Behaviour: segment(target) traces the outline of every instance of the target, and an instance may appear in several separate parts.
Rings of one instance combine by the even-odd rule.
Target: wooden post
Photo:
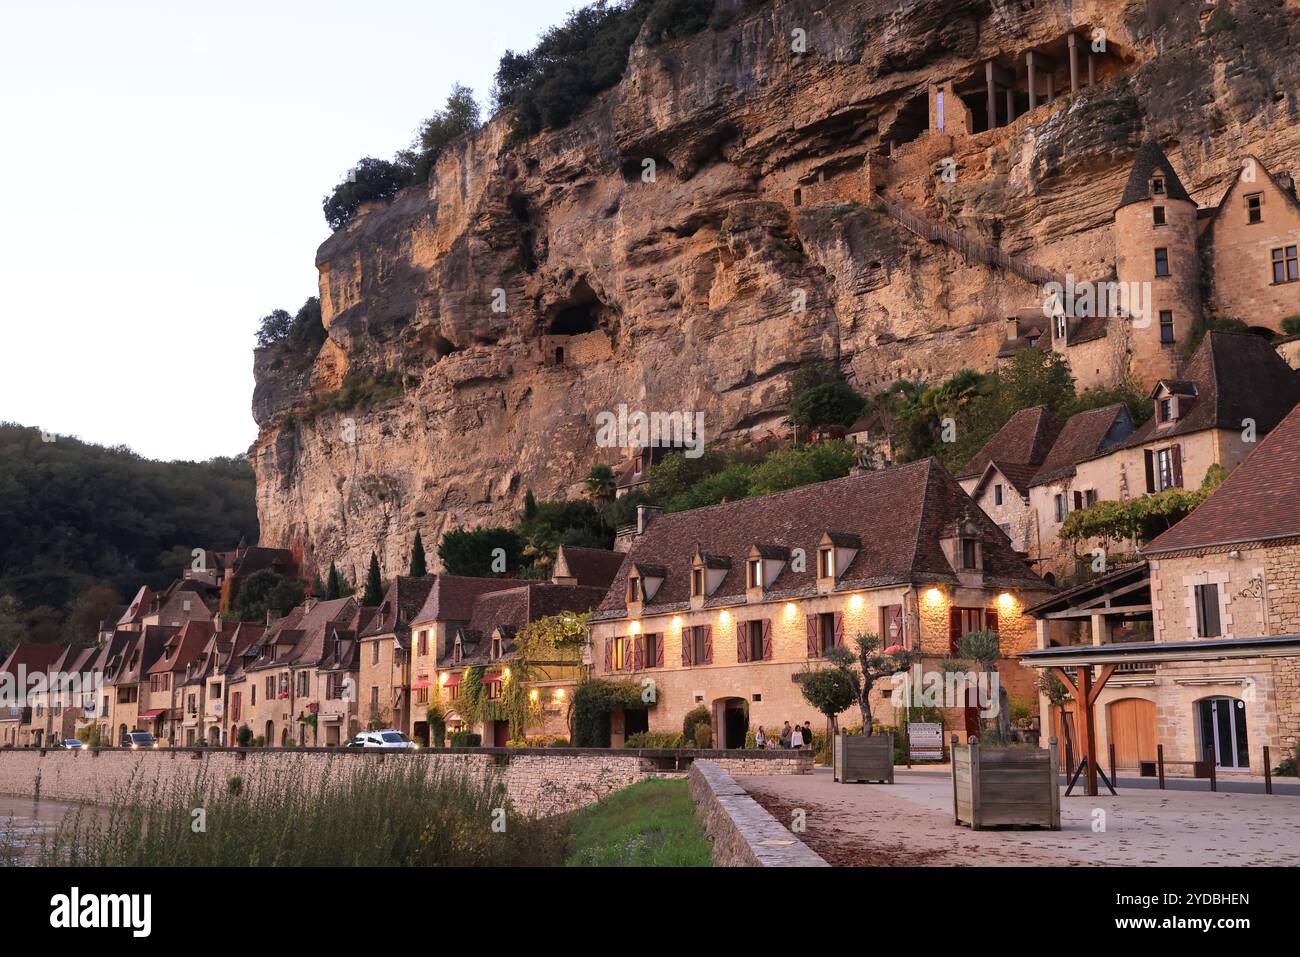
[[[968,748],[970,759],[971,793],[971,830],[979,830],[982,817],[981,810],[981,797],[979,780],[980,776],[980,761],[978,737],[972,735]]]
[[[1079,78],[1077,44],[1077,34],[1072,31],[1068,36],[1068,42],[1070,67],[1071,93],[1079,91]]]
[[[955,733],[951,735],[951,765],[953,788],[953,796],[954,818],[956,824],[960,824],[960,818],[957,812],[958,804],[957,765],[957,757],[956,750],[958,746],[958,737]]]
[[[1058,742],[1056,736],[1050,736],[1049,741],[1049,757],[1051,768],[1051,779],[1052,783],[1051,794],[1051,816],[1055,823],[1055,828],[1060,830],[1060,799]]]
[[[1110,778],[1112,787],[1117,787],[1116,754],[1115,746],[1112,742],[1108,748]]]
[[[993,130],[997,126],[996,103],[996,90],[994,78],[994,66],[992,61],[986,61],[986,68],[985,72],[986,78],[987,108],[988,128]]]
[[[1217,756],[1213,741],[1208,743],[1209,759],[1210,791],[1217,792]]]
[[[1015,120],[1015,88],[1009,86],[1006,90],[1006,106],[1007,124],[1009,125]]]
[[[1097,762],[1095,726],[1092,704],[1092,666],[1084,664],[1079,666],[1076,672],[1077,676],[1079,696],[1079,707],[1083,711],[1080,731],[1081,745],[1087,765],[1086,792],[1087,796],[1097,796]]]
[[[1163,744],[1157,744],[1157,759],[1158,785],[1159,789],[1165,789],[1164,759],[1163,748]]]
[[[1265,794],[1272,794],[1270,750],[1268,746],[1264,746],[1263,752],[1265,787]]]
[[[1036,77],[1034,55],[1032,50],[1026,53],[1028,91],[1029,99],[1029,110],[1031,111],[1036,108],[1037,104]]]

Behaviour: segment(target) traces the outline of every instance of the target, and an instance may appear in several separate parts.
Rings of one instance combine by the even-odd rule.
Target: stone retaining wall
[[[706,832],[713,846],[713,860],[720,866],[798,867],[826,867],[828,863],[798,839],[752,799],[717,761],[701,760],[693,764],[688,779],[697,814],[702,818]]]
[[[614,791],[666,771],[683,770],[694,759],[707,756],[717,765],[763,774],[810,773],[811,752],[762,752],[763,756],[734,757],[741,752],[614,749],[462,749],[413,753],[333,748],[281,749],[202,748],[198,749],[45,751],[37,749],[0,749],[0,794],[23,797],[37,796],[72,802],[110,803],[115,789],[184,785],[201,770],[218,784],[237,776],[248,782],[255,776],[298,771],[324,785],[350,771],[359,761],[376,767],[386,761],[420,761],[427,766],[480,776],[492,775],[502,780],[513,803],[522,813],[558,813],[584,806]]]

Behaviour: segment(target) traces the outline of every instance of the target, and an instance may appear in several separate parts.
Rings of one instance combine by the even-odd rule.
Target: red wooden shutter
[[[643,647],[644,643],[644,638],[638,635],[634,640],[633,670],[639,671],[643,669],[644,653]]]
[[[1146,491],[1152,494],[1155,490],[1155,472],[1154,453],[1150,450],[1144,450],[1145,471],[1146,483]]]
[[[656,651],[656,659],[655,666],[661,668],[665,666],[664,649],[664,641],[665,635],[659,632],[656,636],[656,641],[655,645]]]
[[[1181,446],[1176,444],[1171,447],[1171,452],[1173,479],[1173,483],[1175,487],[1183,487],[1183,477],[1181,455]]]
[[[626,637],[621,640],[624,642],[623,655],[623,670],[629,671],[633,670],[634,664],[633,646],[635,645],[635,639],[631,637]]]
[[[738,622],[736,629],[737,659],[739,663],[745,663],[749,661],[749,652],[750,634],[751,622]]]
[[[682,654],[682,665],[689,668],[692,664],[692,651],[694,628],[685,628],[681,630]]]
[[[705,643],[704,650],[704,659],[702,664],[712,664],[713,660],[712,627],[707,624],[704,628],[704,639]]]
[[[605,669],[608,673],[613,670],[613,639],[607,637],[605,644]]]
[[[836,612],[834,615],[834,645],[841,648],[845,642],[844,626],[842,613]]]
[[[762,652],[763,660],[771,660],[773,656],[772,624],[770,619],[764,619],[762,623]]]
[[[808,657],[818,657],[820,652],[817,631],[817,616],[811,614],[806,616],[807,638],[807,653]]]
[[[961,622],[960,609],[951,606],[950,611],[949,636],[950,634],[950,653],[954,655],[958,654],[958,649],[961,636]]]

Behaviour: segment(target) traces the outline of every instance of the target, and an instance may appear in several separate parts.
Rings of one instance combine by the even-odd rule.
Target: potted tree
[[[809,670],[803,676],[801,682],[801,690],[804,697],[813,707],[827,718],[830,726],[832,739],[832,761],[835,751],[834,742],[838,734],[838,715],[853,705],[857,699],[851,680],[842,668],[832,667],[817,670]]]
[[[918,657],[915,653],[899,645],[882,648],[878,634],[858,633],[851,646],[835,646],[825,653],[831,669],[842,675],[851,693],[850,702],[856,701],[862,717],[863,734],[859,736],[835,732],[833,748],[834,779],[842,783],[861,781],[877,781],[893,783],[893,733],[875,734],[870,700],[875,684],[880,680],[911,667]]]

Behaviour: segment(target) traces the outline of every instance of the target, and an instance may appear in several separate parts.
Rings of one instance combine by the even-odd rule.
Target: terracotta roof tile
[[[1119,208],[1138,202],[1153,198],[1150,186],[1150,180],[1154,172],[1159,169],[1165,173],[1165,191],[1162,198],[1192,201],[1187,191],[1181,182],[1168,158],[1155,140],[1147,140],[1139,148],[1134,157],[1129,179],[1119,204]]]
[[[1044,460],[1061,429],[1061,424],[1044,405],[1018,411],[978,452],[956,476],[961,480],[981,477],[990,461],[996,460],[1007,465],[1028,465],[1037,466]]]
[[[622,563],[623,554],[609,550],[588,548],[566,545],[560,545],[557,554],[554,575],[559,578],[567,571],[567,577],[574,577],[578,585],[597,587],[604,589],[609,586]]]
[[[1077,464],[1119,445],[1133,433],[1133,424],[1127,408],[1122,402],[1078,413],[1068,419],[1039,469],[1030,482],[1030,487],[1055,481],[1075,474]]]

